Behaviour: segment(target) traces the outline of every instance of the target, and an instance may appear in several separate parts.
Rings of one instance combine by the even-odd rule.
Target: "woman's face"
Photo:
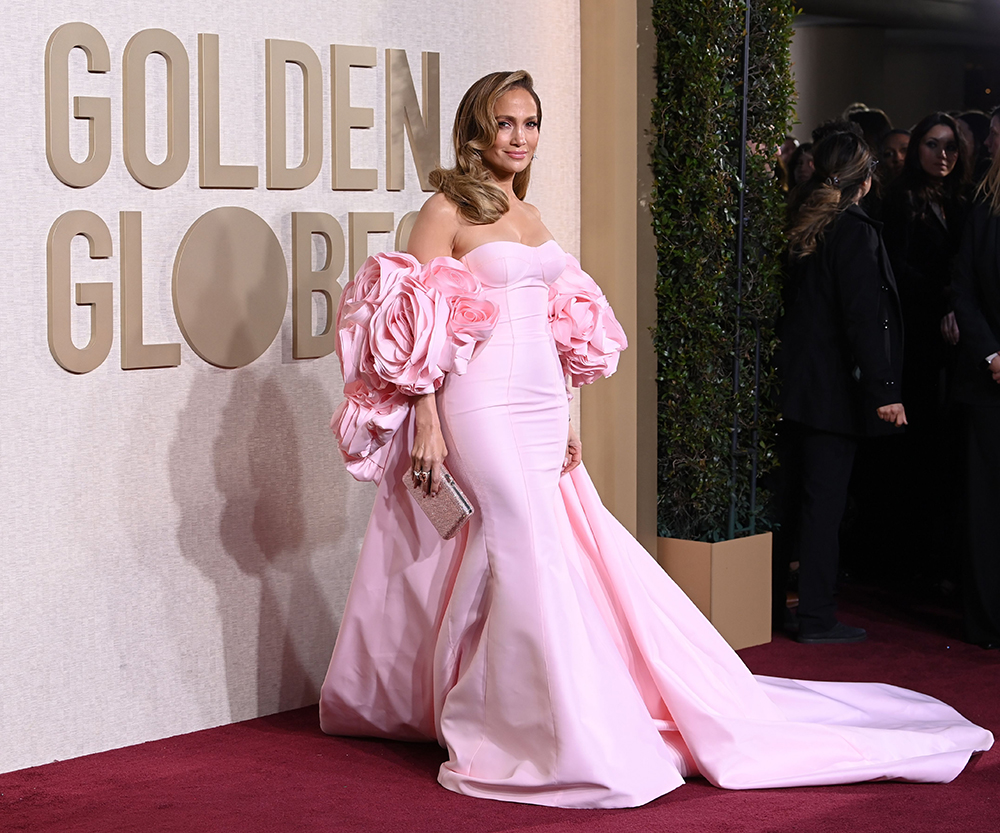
[[[800,184],[807,181],[811,176],[814,170],[813,156],[811,152],[803,151],[798,158],[794,175],[795,184]]]
[[[883,144],[881,158],[881,162],[890,181],[899,176],[903,170],[910,139],[907,134],[897,133],[887,137]]]
[[[931,128],[920,141],[919,154],[919,159],[922,170],[929,176],[936,179],[943,179],[951,173],[958,161],[959,146],[953,131],[948,125],[939,124]]]
[[[492,146],[483,152],[482,159],[487,168],[500,180],[508,179],[527,168],[531,162],[539,140],[539,134],[537,109],[534,99],[527,90],[516,88],[506,93],[497,100],[494,113],[497,123],[498,131]]]

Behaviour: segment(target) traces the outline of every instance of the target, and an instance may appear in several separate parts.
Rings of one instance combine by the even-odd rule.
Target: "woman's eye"
[[[537,122],[533,121],[526,122],[526,126],[532,129],[536,129],[538,125],[537,126]]]

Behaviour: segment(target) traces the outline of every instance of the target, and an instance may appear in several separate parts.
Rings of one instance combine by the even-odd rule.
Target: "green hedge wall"
[[[653,335],[658,357],[658,534],[712,542],[727,538],[731,488],[737,493],[737,535],[767,527],[767,491],[758,493],[758,514],[751,515],[749,446],[756,444],[761,477],[775,466],[775,381],[772,366],[774,320],[778,312],[784,200],[773,171],[773,157],[790,124],[793,88],[790,74],[789,51],[793,7],[784,0],[752,1],[745,209],[741,347],[736,358],[737,304],[736,249],[745,3],[734,0],[653,0],[653,20],[657,38],[657,91],[652,114],[654,186],[651,205],[658,252],[658,320]],[[754,444],[753,433],[754,318],[762,327],[761,429]],[[738,417],[740,454],[735,486],[731,474],[731,433],[734,417]],[[740,362],[741,392],[735,396],[732,383],[735,358]]]

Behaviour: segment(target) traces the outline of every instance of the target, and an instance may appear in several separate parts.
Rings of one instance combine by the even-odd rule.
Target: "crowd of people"
[[[1000,453],[993,429],[1000,420],[1000,246],[996,229],[1000,206],[1000,112],[931,113],[909,129],[894,128],[884,111],[854,103],[840,117],[817,126],[809,142],[786,141],[780,152],[780,174],[789,194],[788,250],[779,360],[782,382],[782,511],[776,563],[776,616],[804,642],[856,642],[865,638],[864,630],[841,624],[835,617],[835,585],[839,567],[895,588],[957,598],[961,586],[968,640],[989,648],[1000,647],[1000,539],[992,534],[992,507],[1000,496]],[[784,604],[788,563],[798,564],[798,616],[790,614]]]

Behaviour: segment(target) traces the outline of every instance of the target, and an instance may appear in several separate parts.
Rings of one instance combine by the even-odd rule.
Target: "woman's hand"
[[[568,436],[566,453],[562,470],[562,475],[570,472],[580,464],[582,460],[582,444],[579,437],[571,421],[568,430]]]
[[[991,361],[989,367],[992,377],[995,382],[1000,383],[1000,356],[995,356]]]
[[[411,455],[412,474],[416,482],[426,485],[429,495],[436,495],[443,481],[443,462],[448,453],[441,429],[436,403],[436,395],[432,393],[415,398],[414,404],[415,422],[415,435]]]
[[[900,427],[908,424],[906,419],[904,407],[902,403],[892,403],[878,408],[877,413],[879,418],[896,426]]]
[[[954,312],[949,312],[941,319],[940,326],[940,331],[945,342],[953,346],[958,345],[960,334],[958,325]]]

